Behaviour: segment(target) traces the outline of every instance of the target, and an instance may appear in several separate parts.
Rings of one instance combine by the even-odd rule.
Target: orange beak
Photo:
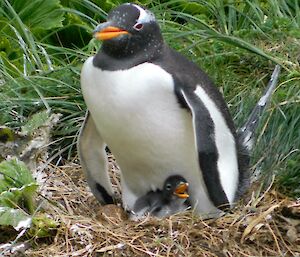
[[[186,183],[183,182],[179,184],[176,188],[174,192],[174,194],[180,198],[185,199],[189,197],[189,193],[188,195],[187,190],[189,185],[190,184]]]
[[[104,27],[100,25],[98,29],[98,26],[94,32],[94,37],[99,40],[107,40],[120,36],[120,35],[129,34],[126,30],[123,30],[117,27],[112,26],[108,26]],[[104,28],[101,28],[102,27]]]

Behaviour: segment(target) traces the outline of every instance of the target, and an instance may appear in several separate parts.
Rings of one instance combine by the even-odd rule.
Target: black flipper
[[[199,98],[192,92],[181,90],[182,97],[185,101],[191,112],[193,117],[193,121],[196,145],[198,153],[199,163],[209,196],[214,205],[220,209],[224,209],[229,206],[229,202],[227,197],[221,184],[217,163],[218,161],[218,153],[214,137],[214,123],[211,118],[209,113],[205,106]]]

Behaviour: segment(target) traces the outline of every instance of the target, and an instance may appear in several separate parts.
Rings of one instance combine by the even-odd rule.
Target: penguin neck
[[[144,47],[123,49],[115,49],[110,46],[106,44],[103,44],[100,50],[94,57],[93,61],[93,65],[103,70],[115,71],[116,70],[125,70],[146,62],[153,62],[161,56],[164,48],[164,42],[161,40],[157,40],[157,42],[151,42],[151,44],[144,45]]]
[[[166,204],[170,202],[171,200],[172,202],[173,196],[170,192],[164,192],[163,190],[162,195],[162,201]]]

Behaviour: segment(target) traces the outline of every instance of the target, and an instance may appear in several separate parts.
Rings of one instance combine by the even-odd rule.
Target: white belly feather
[[[173,80],[170,74],[154,64],[146,63],[137,66],[125,71],[104,71],[92,65],[92,56],[85,62],[82,72],[82,89],[85,101],[99,131],[102,137],[113,153],[122,171],[122,188],[123,200],[128,207],[132,207],[137,197],[145,194],[152,189],[161,188],[166,178],[173,174],[181,174],[190,184],[189,188],[191,200],[202,213],[216,209],[208,198],[206,190],[198,164],[193,129],[191,114],[180,106],[174,93]]]

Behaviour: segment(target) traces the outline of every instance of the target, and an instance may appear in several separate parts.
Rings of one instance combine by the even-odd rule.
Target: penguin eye
[[[139,31],[143,28],[143,24],[141,23],[137,23],[132,27],[136,30]]]
[[[166,190],[171,190],[171,184],[167,184],[166,186]]]

